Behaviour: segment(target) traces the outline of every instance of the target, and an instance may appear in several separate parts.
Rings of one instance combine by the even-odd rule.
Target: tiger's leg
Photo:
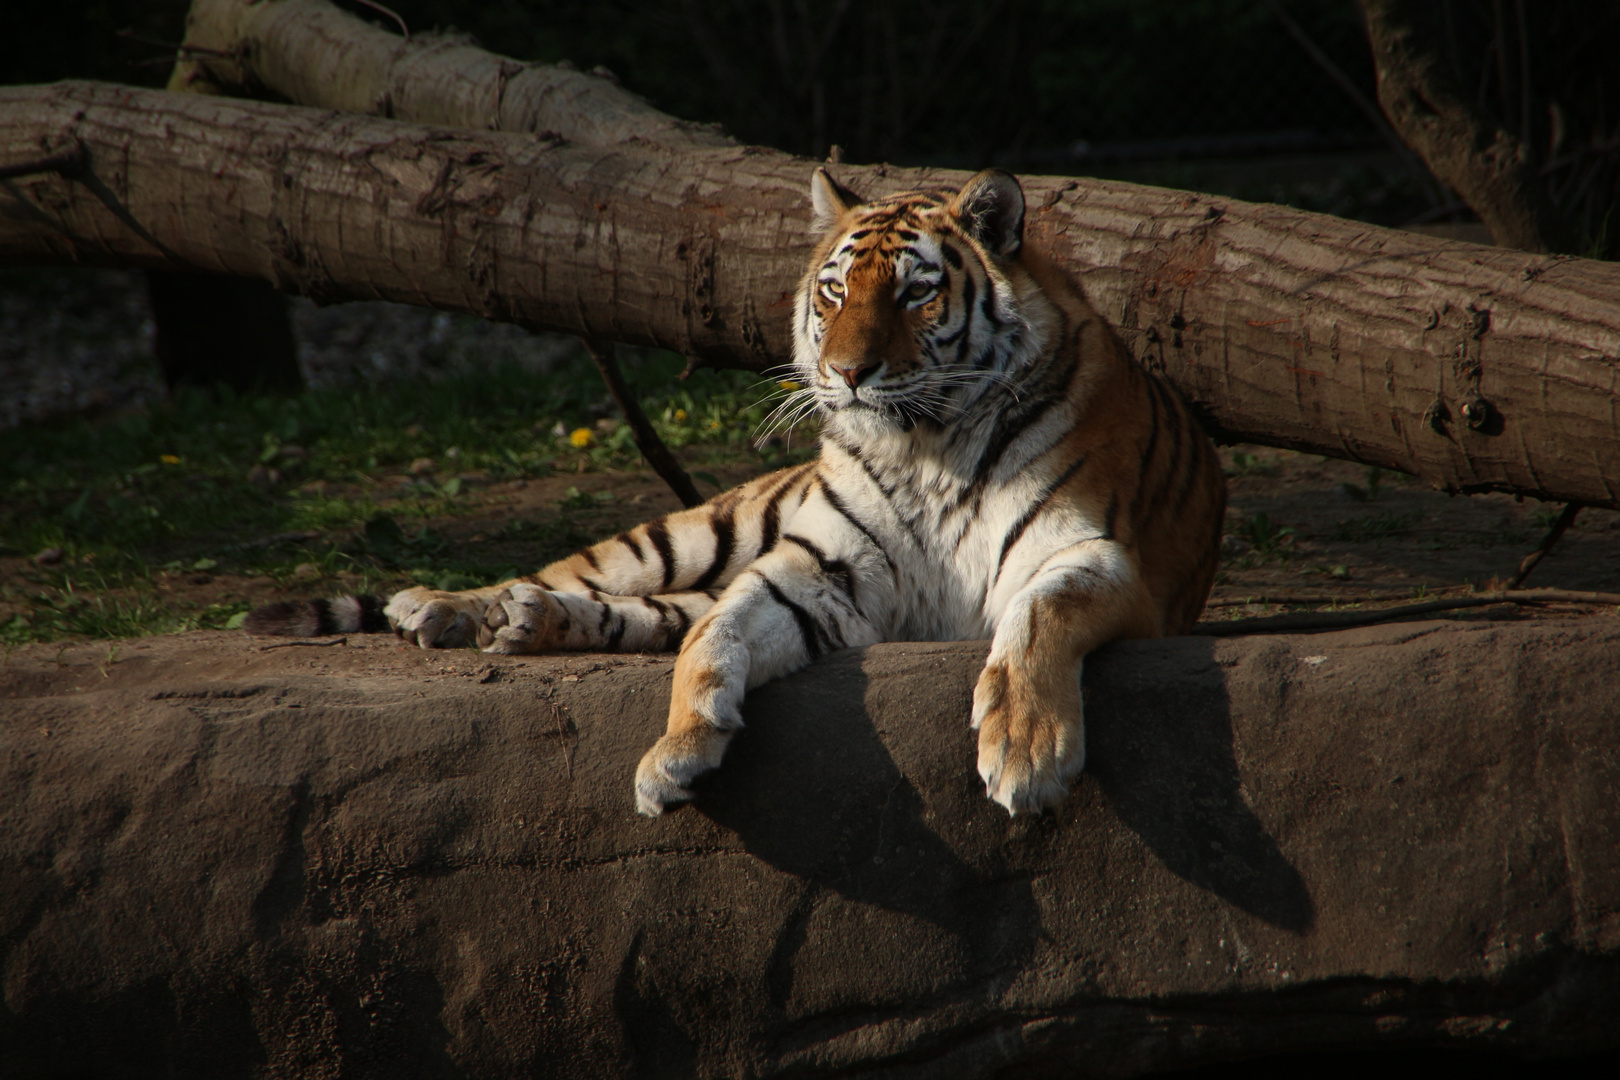
[[[688,785],[701,774],[717,767],[732,736],[743,726],[740,707],[746,691],[796,669],[834,649],[868,645],[884,639],[878,627],[887,601],[869,575],[872,559],[829,557],[826,546],[789,534],[775,550],[746,569],[688,635],[676,663],[667,731],[643,757],[636,776],[636,808],[650,817],[693,796]]]
[[[814,462],[756,478],[699,506],[648,522],[552,564],[536,574],[461,593],[411,587],[391,597],[384,612],[400,636],[424,648],[461,646],[478,640],[486,612],[495,615],[495,602],[533,596],[519,586],[536,586],[548,592],[617,597],[648,597],[724,588],[744,566],[777,541],[781,524],[799,506],[814,470]],[[488,628],[493,639],[497,634],[505,652],[539,652],[555,631],[540,616],[547,606],[540,602],[525,620],[509,614]],[[533,628],[532,640],[524,648],[519,627]]]
[[[1159,636],[1154,605],[1124,548],[1113,540],[1095,539],[1076,544],[1053,554],[1009,601],[997,622],[991,650],[973,693],[972,725],[978,732],[978,769],[989,797],[1011,812],[1038,812],[1062,802],[1071,779],[1083,768],[1085,753],[1079,671],[1085,654],[1119,637]]]
[[[651,596],[619,596],[553,591],[519,581],[504,588],[485,611],[478,632],[478,644],[490,653],[521,654],[548,651],[672,651],[678,648],[689,628],[712,607],[719,592],[692,591]]]

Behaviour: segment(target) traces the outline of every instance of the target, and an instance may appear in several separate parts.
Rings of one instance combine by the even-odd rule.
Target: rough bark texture
[[[254,276],[321,300],[382,297],[677,351],[757,370],[786,360],[791,297],[808,245],[807,162],[758,148],[680,149],[639,141],[595,149],[524,136],[434,128],[314,110],[83,83],[0,90],[0,145],[41,158],[77,139],[87,164],[76,178],[41,172],[0,185],[0,261],[109,262]],[[1501,490],[1620,508],[1617,377],[1620,373],[1620,266],[1442,241],[1313,214],[1119,183],[1027,177],[1029,238],[1075,272],[1087,294],[1146,366],[1163,372],[1208,416],[1216,435],[1342,456],[1418,474],[1452,490]],[[963,179],[959,172],[878,167],[841,167],[838,178],[869,194]]]
[[[1522,138],[1484,113],[1449,74],[1449,66],[1442,54],[1438,30],[1426,33],[1423,28],[1435,16],[1431,6],[1418,0],[1359,0],[1367,26],[1375,62],[1379,98],[1383,109],[1406,143],[1478,214],[1497,244],[1534,252],[1571,250],[1572,238],[1547,193],[1533,149]]]
[[[51,1076],[828,1076],[1108,1075],[1301,1048],[1475,1046],[1542,1056],[1619,1048],[1620,970],[1620,628],[1598,617],[1554,625],[1425,623],[1296,638],[1178,639],[1112,645],[1087,663],[1088,768],[1057,815],[1011,820],[981,795],[966,716],[983,644],[896,644],[840,654],[749,696],[746,729],[692,807],[651,822],[632,813],[629,782],[640,752],[662,727],[671,663],[647,657],[498,658],[405,649],[388,637],[266,651],[238,634],[18,650],[0,670],[0,1073],[15,1080]]]
[[[214,92],[232,94],[274,93],[299,104],[460,128],[553,134],[578,144],[607,145],[638,139],[674,146],[713,147],[734,145],[717,127],[680,120],[659,111],[618,85],[610,73],[582,73],[567,66],[526,63],[490,53],[455,35],[433,34],[404,38],[369,25],[323,0],[192,0],[185,43],[190,51],[172,81],[206,85]]]

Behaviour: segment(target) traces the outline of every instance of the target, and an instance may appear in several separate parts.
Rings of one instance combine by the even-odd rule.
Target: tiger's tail
[[[386,632],[392,629],[384,612],[385,599],[374,595],[362,595],[298,601],[281,601],[262,606],[248,613],[242,625],[247,632],[254,635],[308,637],[347,633],[367,633]]]

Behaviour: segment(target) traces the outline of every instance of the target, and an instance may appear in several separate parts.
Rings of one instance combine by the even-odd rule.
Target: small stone
[[[408,471],[414,476],[422,476],[433,472],[436,468],[436,462],[430,457],[418,457],[411,462]]]
[[[292,573],[293,580],[303,582],[317,580],[323,576],[318,566],[314,563],[307,562],[297,565]]]
[[[39,551],[32,560],[39,566],[50,566],[59,564],[62,560],[64,553],[60,546],[52,546]]]

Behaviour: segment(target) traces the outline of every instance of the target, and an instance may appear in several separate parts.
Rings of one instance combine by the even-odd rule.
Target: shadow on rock
[[[1027,875],[1015,870],[994,874],[971,866],[943,840],[928,820],[924,799],[897,763],[865,707],[867,680],[858,651],[822,660],[810,677],[782,679],[751,694],[746,711],[750,728],[733,745],[724,769],[707,783],[696,809],[736,833],[749,853],[807,883],[776,942],[769,979],[772,994],[790,1013],[857,1006],[823,993],[819,1002],[806,1001],[805,983],[825,987],[844,981],[838,972],[854,963],[868,971],[863,1005],[896,1004],[956,993],[1026,964],[1040,932],[1040,916]],[[892,971],[888,992],[874,995],[869,964]],[[907,732],[906,739],[928,738],[925,732]]]
[[[1117,643],[1093,655],[1087,662],[1085,682],[1089,771],[1121,819],[1172,872],[1273,926],[1296,933],[1308,931],[1314,920],[1314,906],[1304,879],[1286,859],[1243,798],[1235,756],[1229,702],[1221,669],[1213,656],[1214,642],[1207,638],[1188,637],[1158,641]]]

